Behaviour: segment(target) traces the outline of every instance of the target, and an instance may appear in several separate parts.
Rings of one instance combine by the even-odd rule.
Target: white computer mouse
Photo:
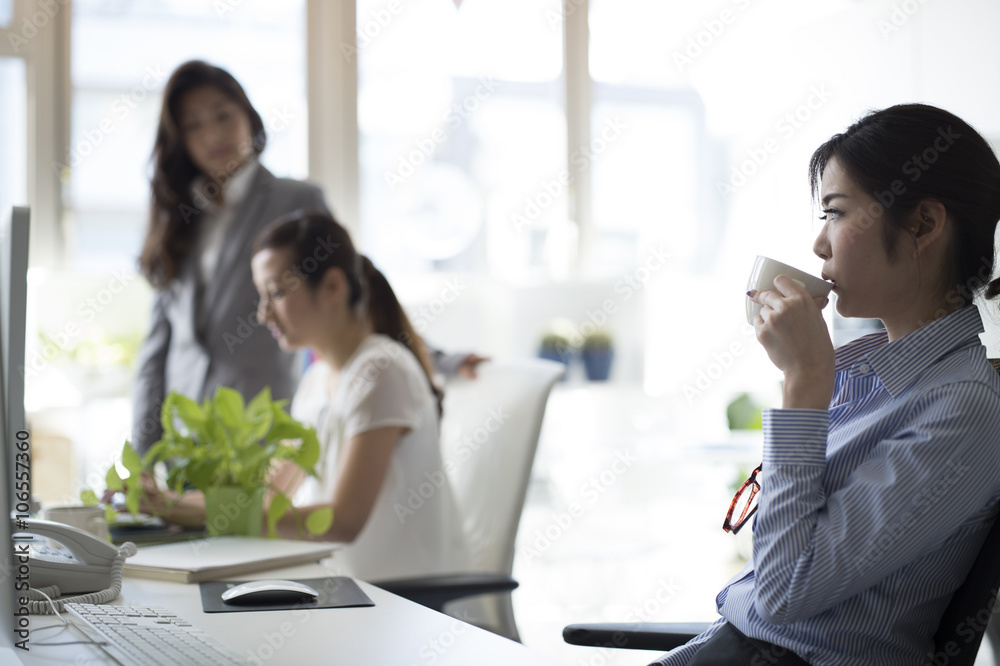
[[[224,602],[232,604],[283,604],[314,600],[320,595],[314,588],[295,581],[271,579],[243,583],[228,589],[220,595]]]

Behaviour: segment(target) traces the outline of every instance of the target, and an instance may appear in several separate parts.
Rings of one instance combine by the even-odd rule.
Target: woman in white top
[[[439,447],[440,390],[433,384],[431,367],[423,343],[410,324],[385,277],[365,257],[357,253],[347,232],[325,212],[296,212],[276,221],[258,235],[251,263],[254,284],[261,295],[258,318],[265,322],[283,349],[312,348],[319,356],[303,377],[292,404],[293,417],[315,426],[321,443],[319,479],[307,478],[292,464],[275,471],[275,483],[290,495],[301,510],[332,507],[335,519],[329,531],[318,538],[346,543],[334,559],[352,575],[372,580],[461,571],[466,565],[465,544]],[[299,537],[294,517],[289,513],[277,528],[286,537]]]

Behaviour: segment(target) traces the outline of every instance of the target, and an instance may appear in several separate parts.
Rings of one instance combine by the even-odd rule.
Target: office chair
[[[446,385],[441,431],[442,453],[463,522],[463,529],[470,552],[473,573],[394,580],[372,583],[386,590],[490,630],[513,640],[519,640],[509,593],[519,585],[511,576],[515,551],[515,539],[526,494],[547,400],[553,386],[566,370],[564,365],[539,358],[487,363],[479,366],[476,380],[455,378]]]
[[[964,582],[955,592],[944,612],[934,637],[934,655],[942,654],[946,656],[948,666],[973,666],[985,632],[993,652],[995,665],[1000,663],[1000,627],[995,617],[1000,608],[994,608],[1000,580],[1000,519],[997,519],[988,533],[983,545]],[[686,643],[707,629],[711,623],[590,623],[568,625],[563,632],[564,640],[570,644],[583,646],[654,650],[666,652]],[[976,618],[984,609],[989,611],[989,623],[968,622],[968,618]],[[990,359],[991,364],[1000,374],[1000,359]]]

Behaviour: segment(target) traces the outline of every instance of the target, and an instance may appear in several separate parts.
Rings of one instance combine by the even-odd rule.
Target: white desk
[[[522,645],[421,606],[358,580],[360,586],[376,605],[372,607],[225,613],[203,613],[198,584],[182,584],[127,578],[116,604],[166,607],[245,656],[249,664],[306,666],[312,664],[355,666],[445,666],[490,665],[548,666],[562,663],[529,650]],[[26,665],[100,664],[113,662],[97,647],[84,645],[53,647],[35,646],[36,642],[59,642],[79,639],[83,635],[77,630],[35,632],[42,626],[56,623],[54,616],[31,616],[31,651],[14,650]],[[338,575],[321,563],[281,569],[239,578],[305,578]]]

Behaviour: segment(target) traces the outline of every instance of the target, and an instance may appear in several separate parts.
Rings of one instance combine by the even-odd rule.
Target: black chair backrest
[[[993,525],[966,579],[954,594],[943,615],[934,638],[935,646],[935,658],[928,663],[946,663],[950,666],[973,666],[986,627],[995,612],[1000,612],[1000,608],[995,609],[1000,578],[1000,520],[996,520]]]
[[[973,564],[965,581],[955,592],[944,613],[934,638],[935,653],[929,663],[946,663],[950,666],[972,666],[974,662],[987,625],[994,614],[1000,610],[995,608],[1000,581],[1000,520],[996,520],[989,532],[979,554]],[[1000,374],[1000,359],[990,359],[991,364]]]

